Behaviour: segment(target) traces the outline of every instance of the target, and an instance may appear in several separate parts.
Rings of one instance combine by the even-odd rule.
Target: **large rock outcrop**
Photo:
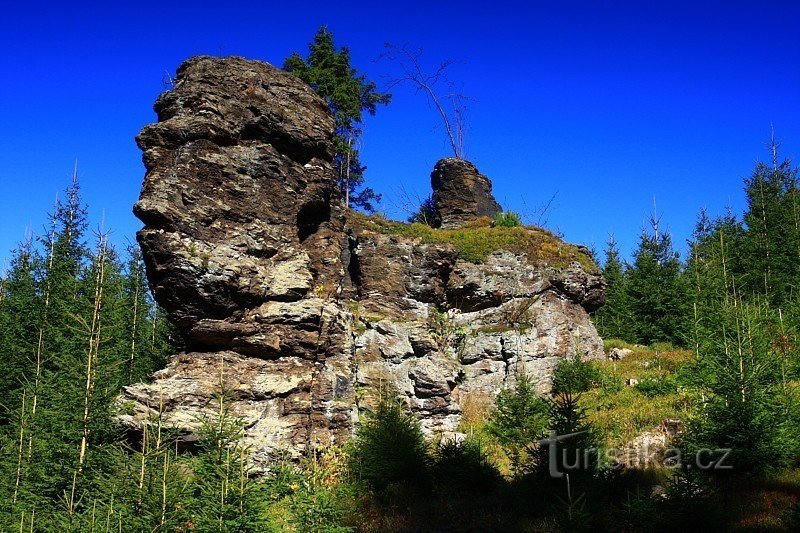
[[[443,228],[457,228],[473,220],[483,217],[492,217],[503,210],[492,195],[492,186],[490,181],[485,175],[481,174],[471,162],[457,158],[444,158],[437,162],[431,175],[431,183],[433,191],[433,201],[435,210],[434,225]]]
[[[602,344],[586,312],[602,305],[604,282],[586,254],[540,230],[515,228],[514,233],[527,247],[497,247],[481,261],[467,261],[447,229],[432,230],[433,239],[398,232],[396,224],[346,213],[337,194],[332,159],[332,121],[321,98],[297,78],[265,63],[233,58],[196,57],[179,67],[176,86],[156,100],[157,123],[145,127],[137,138],[148,174],[134,212],[146,225],[138,234],[154,295],[186,338],[188,351],[175,355],[150,383],[126,387],[120,421],[134,431],[153,418],[183,431],[188,441],[204,417],[213,414],[213,396],[223,387],[230,395],[232,412],[243,419],[257,465],[279,450],[301,453],[310,447],[340,443],[350,437],[361,408],[371,406],[382,390],[403,396],[430,434],[456,432],[465,403],[488,402],[523,371],[547,391],[554,366],[566,355],[602,356]],[[442,160],[434,173],[457,167],[473,177],[446,179],[437,191],[460,190],[455,183],[469,184],[474,208],[447,208],[440,202],[443,226],[452,227],[498,210],[487,179],[462,160]]]

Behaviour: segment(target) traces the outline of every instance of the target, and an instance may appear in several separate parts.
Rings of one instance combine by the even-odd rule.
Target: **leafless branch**
[[[380,56],[399,64],[402,75],[389,81],[388,90],[402,84],[407,84],[413,86],[415,94],[422,92],[436,110],[444,126],[446,135],[455,157],[463,159],[465,155],[466,112],[465,95],[455,90],[457,86],[447,78],[447,70],[454,62],[450,60],[443,61],[432,73],[426,73],[421,65],[420,59],[422,54],[422,49],[412,50],[406,45],[399,47],[387,42],[387,51]],[[448,91],[444,93],[440,92],[438,86],[446,84]]]

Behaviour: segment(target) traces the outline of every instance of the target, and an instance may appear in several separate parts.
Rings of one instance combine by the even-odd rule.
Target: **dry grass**
[[[597,267],[591,258],[574,246],[564,242],[546,229],[534,227],[492,227],[490,219],[484,218],[457,229],[436,229],[421,223],[406,223],[390,220],[378,215],[369,216],[351,211],[349,215],[351,222],[367,230],[385,234],[416,238],[426,243],[448,243],[454,245],[461,259],[475,263],[482,263],[491,253],[502,250],[526,255],[532,264],[562,268],[575,261],[579,262],[586,270],[595,271]]]

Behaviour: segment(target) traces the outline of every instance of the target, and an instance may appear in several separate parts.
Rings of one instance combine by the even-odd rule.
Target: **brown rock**
[[[476,167],[468,161],[456,158],[446,158],[437,162],[431,175],[435,213],[434,226],[445,228],[455,228],[482,217],[492,217],[503,210],[497,202],[492,195],[492,186],[490,180],[484,175],[479,173]]]

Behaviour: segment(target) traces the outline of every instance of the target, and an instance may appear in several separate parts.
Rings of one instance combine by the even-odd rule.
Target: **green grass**
[[[459,258],[472,263],[483,263],[490,254],[501,250],[526,255],[532,264],[562,268],[574,261],[578,262],[588,271],[596,271],[597,267],[592,258],[579,250],[576,246],[566,243],[545,229],[529,226],[507,227],[492,227],[490,218],[480,219],[462,228],[454,229],[438,229],[419,223],[406,223],[390,220],[378,215],[369,216],[351,211],[350,216],[351,222],[365,230],[388,235],[393,235],[418,239],[424,243],[450,243],[456,248]]]
[[[678,370],[693,361],[694,355],[692,351],[673,349],[666,350],[659,346],[650,347],[632,346],[620,342],[608,341],[609,345],[616,347],[627,347],[633,350],[632,354],[618,361],[598,361],[592,363],[598,366],[603,377],[601,384],[582,395],[582,405],[587,411],[590,421],[598,431],[605,445],[612,447],[620,447],[642,433],[658,426],[667,418],[686,420],[697,395],[694,391],[681,387],[675,380]],[[625,385],[628,379],[636,379],[642,386]],[[653,387],[653,383],[666,384],[662,387]]]

